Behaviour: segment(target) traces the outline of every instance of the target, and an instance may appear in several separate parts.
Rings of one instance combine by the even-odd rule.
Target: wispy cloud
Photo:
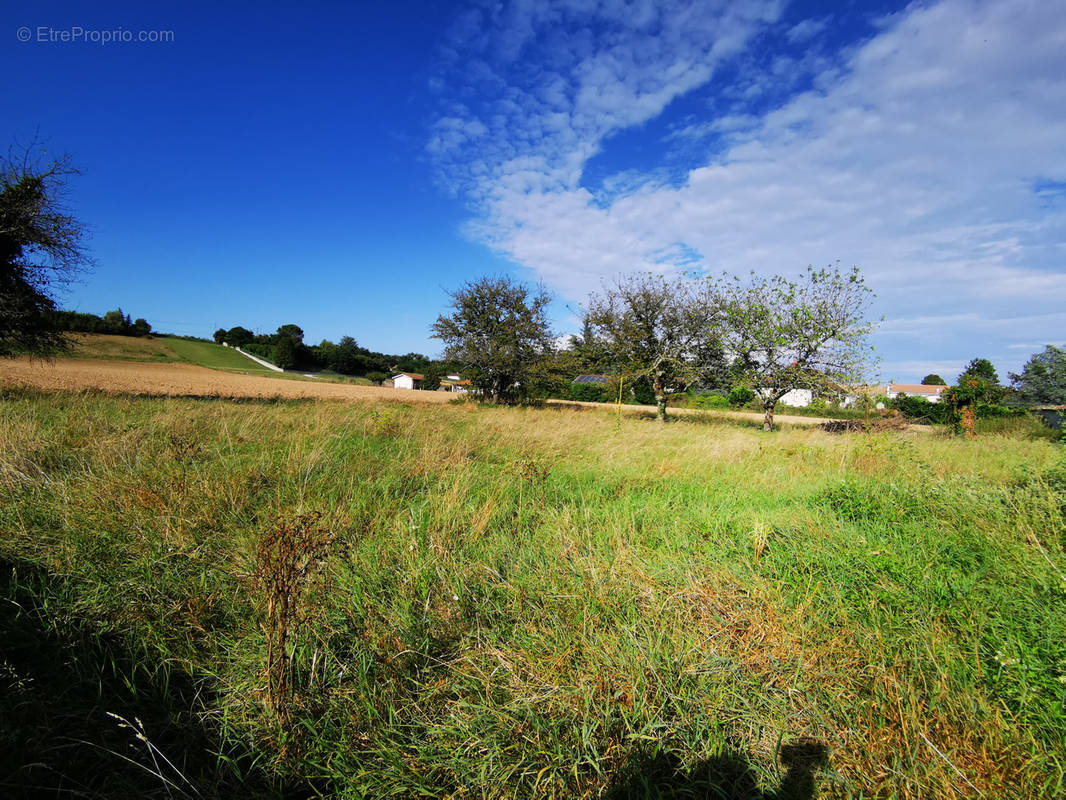
[[[876,35],[828,54],[784,55],[721,86],[713,79],[726,66],[749,58],[767,31],[797,42],[827,36],[825,20],[784,24],[779,3],[724,4],[709,12],[707,3],[574,3],[511,3],[463,16],[450,37],[446,105],[427,143],[444,182],[466,196],[474,212],[467,233],[531,272],[570,300],[580,300],[604,278],[621,271],[691,267],[697,253],[705,270],[797,272],[808,263],[859,263],[879,294],[878,311],[890,319],[942,318],[937,346],[945,361],[998,351],[1016,359],[1006,342],[1041,337],[1025,317],[1061,325],[1058,309],[1066,306],[1066,204],[1049,201],[1049,189],[1066,182],[1066,5],[1028,0],[952,0],[916,6],[880,20]],[[629,169],[592,191],[581,182],[585,167],[615,133],[653,121],[672,101],[700,87],[709,93],[706,116],[677,127],[667,141],[718,136],[719,146],[691,169],[681,185]],[[766,108],[755,98],[807,70],[806,89]],[[877,341],[890,358],[905,330],[888,326]],[[994,320],[1011,320],[1027,330],[1012,333]]]

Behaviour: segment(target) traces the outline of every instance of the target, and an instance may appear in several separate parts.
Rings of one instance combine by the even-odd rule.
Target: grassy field
[[[13,796],[171,796],[591,798],[1051,798],[1066,794],[1066,462],[1062,445],[1001,435],[966,441],[939,435],[835,435],[797,428],[766,435],[745,424],[686,418],[667,425],[590,410],[139,399],[7,390],[0,400],[0,786]]]
[[[177,362],[184,360],[170,344],[181,340],[154,337],[148,338],[100,334],[72,334],[75,345],[69,356],[79,358],[117,360],[160,363]]]

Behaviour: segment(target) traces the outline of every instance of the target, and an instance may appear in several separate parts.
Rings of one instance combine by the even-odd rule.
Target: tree
[[[274,356],[273,360],[276,366],[284,370],[292,369],[296,367],[297,363],[297,342],[292,338],[287,336],[280,337],[274,348]]]
[[[1011,383],[1017,391],[1020,400],[1024,403],[1034,405],[1066,405],[1066,350],[1047,344],[1044,351],[1032,355],[1019,374],[1010,373]]]
[[[116,335],[128,335],[132,329],[132,323],[127,315],[120,308],[118,309],[106,312],[103,318],[103,325],[105,333]]]
[[[250,330],[241,326],[235,326],[227,331],[225,335],[225,341],[233,347],[245,347],[253,342],[255,338],[255,334]]]
[[[66,350],[71,343],[55,323],[55,289],[66,284],[92,263],[84,247],[85,230],[62,206],[62,195],[68,176],[79,174],[64,156],[41,167],[31,145],[19,159],[10,155],[0,161],[0,356],[11,356],[21,353],[48,355]]]
[[[220,328],[214,332],[213,337],[215,343],[220,344],[224,343],[226,340],[227,333],[226,329]]]
[[[995,403],[1000,401],[1005,393],[1005,388],[1000,385],[999,378],[994,366],[987,358],[973,358],[958,377],[956,385],[969,387],[971,391],[976,391],[973,402]],[[978,381],[976,390],[970,385],[973,380]]]
[[[961,382],[965,376],[969,376],[995,384],[999,384],[999,378],[994,366],[988,359],[982,358],[973,358],[959,376],[958,380]]]
[[[922,378],[921,385],[947,385],[945,380],[936,374],[930,374]]]
[[[477,393],[501,403],[514,403],[528,396],[534,365],[553,349],[553,336],[545,313],[551,297],[543,287],[531,288],[506,276],[479,278],[450,293],[452,314],[439,317],[432,327],[434,338],[441,339],[445,346],[445,358],[462,362],[464,375],[469,378]]]
[[[875,324],[866,321],[866,314],[872,295],[857,267],[847,272],[831,267],[820,269],[809,268],[797,282],[779,276],[761,278],[752,273],[747,284],[736,278],[721,282],[718,287],[726,320],[726,346],[739,360],[737,365],[743,382],[758,391],[765,413],[763,430],[772,431],[774,410],[779,400],[790,390],[803,388],[826,391],[861,380],[870,351],[865,341]]]
[[[332,361],[331,366],[336,372],[347,375],[358,374],[360,365],[361,357],[359,346],[352,336],[344,336],[332,351]]]
[[[152,333],[151,325],[143,318],[137,318],[132,325],[132,332],[134,336],[146,336]]]
[[[720,341],[720,317],[717,300],[709,284],[698,284],[686,279],[671,279],[651,273],[638,273],[618,279],[601,294],[591,295],[585,314],[586,325],[612,361],[626,376],[650,381],[660,421],[666,422],[668,397],[703,381],[725,368]]]

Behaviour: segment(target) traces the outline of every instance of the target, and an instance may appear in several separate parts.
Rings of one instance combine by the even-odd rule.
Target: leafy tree
[[[936,374],[928,374],[921,381],[921,385],[927,385],[934,386],[941,385],[946,386],[947,384],[945,380]]]
[[[132,329],[133,336],[148,336],[152,331],[151,325],[143,318],[138,318],[133,322]]]
[[[66,350],[71,344],[55,324],[55,289],[69,282],[82,269],[92,265],[84,246],[85,230],[60,204],[67,177],[78,174],[65,156],[43,167],[36,161],[32,145],[21,158],[0,159],[0,356],[11,356],[21,353],[47,355]]]
[[[276,343],[283,338],[289,338],[296,344],[302,344],[303,340],[304,332],[298,325],[292,324],[286,324],[278,327],[275,335]]]
[[[508,277],[485,277],[469,282],[450,294],[452,314],[439,317],[432,327],[434,338],[440,338],[445,346],[445,358],[461,362],[463,374],[470,379],[477,393],[501,403],[514,403],[528,396],[534,365],[553,350],[553,339],[546,313],[551,297],[542,287],[532,289]]]
[[[367,373],[365,377],[373,383],[377,385],[381,385],[383,381],[389,377],[386,373],[378,371],[371,371]]]
[[[103,322],[104,332],[115,335],[128,335],[132,330],[132,323],[127,315],[120,308],[104,313]]]
[[[974,358],[958,377],[956,385],[962,387],[967,387],[966,397],[975,391],[974,403],[997,403],[1002,399],[1005,393],[1005,388],[1000,385],[999,378],[994,366],[987,358]],[[970,382],[974,380],[978,381],[975,388]]]
[[[650,382],[660,422],[666,422],[668,397],[707,380],[714,374],[724,369],[719,331],[720,319],[716,298],[704,283],[699,285],[685,279],[670,279],[650,273],[638,273],[620,278],[601,295],[593,294],[585,313],[586,328],[590,329],[610,359],[625,375]]]
[[[220,344],[226,341],[227,331],[221,328],[214,332],[213,337],[215,343]]]
[[[344,336],[335,347],[332,354],[333,359],[331,366],[336,372],[347,375],[352,375],[360,373],[360,349],[355,339],[350,336]]]
[[[973,358],[959,376],[958,380],[961,382],[964,377],[968,376],[994,384],[999,384],[999,378],[994,366],[988,359],[982,358]]]
[[[1066,351],[1048,344],[1044,351],[1032,355],[1019,374],[1010,373],[1010,378],[1020,400],[1024,403],[1034,405],[1066,405]]]
[[[294,338],[287,336],[278,337],[278,341],[274,348],[274,356],[273,360],[276,366],[286,370],[296,368],[298,361],[297,353],[298,343]]]
[[[442,379],[446,374],[444,368],[439,364],[432,364],[422,369],[423,378],[422,389],[428,391],[434,391],[438,390]]]
[[[225,341],[232,346],[245,348],[255,340],[255,334],[251,331],[241,326],[235,326],[227,331],[225,335]]]
[[[802,388],[827,391],[840,385],[860,381],[870,351],[865,342],[874,325],[866,320],[866,312],[872,295],[857,267],[845,273],[834,267],[819,269],[809,268],[797,282],[779,276],[760,278],[753,273],[746,284],[737,279],[723,281],[718,287],[726,319],[727,349],[739,358],[743,382],[758,391],[765,412],[764,430],[772,430],[774,409],[779,400],[790,390]]]

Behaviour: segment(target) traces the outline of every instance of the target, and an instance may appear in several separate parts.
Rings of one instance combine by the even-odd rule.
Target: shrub
[[[826,413],[832,410],[831,404],[827,401],[821,398],[813,398],[807,406],[807,409],[812,412],[821,414]]]
[[[728,400],[730,405],[737,406],[742,406],[753,400],[755,396],[754,392],[750,388],[743,386],[735,386],[730,390]]]
[[[888,407],[898,410],[905,418],[918,422],[928,424],[951,424],[953,420],[952,409],[948,403],[933,403],[922,397],[913,397],[901,393],[895,399],[888,401]]]
[[[720,394],[714,393],[708,393],[690,396],[686,404],[688,407],[698,409],[724,409],[729,407],[729,400]]]
[[[576,383],[570,385],[570,399],[575,401],[590,402],[605,402],[607,399],[607,385],[596,383]]]

